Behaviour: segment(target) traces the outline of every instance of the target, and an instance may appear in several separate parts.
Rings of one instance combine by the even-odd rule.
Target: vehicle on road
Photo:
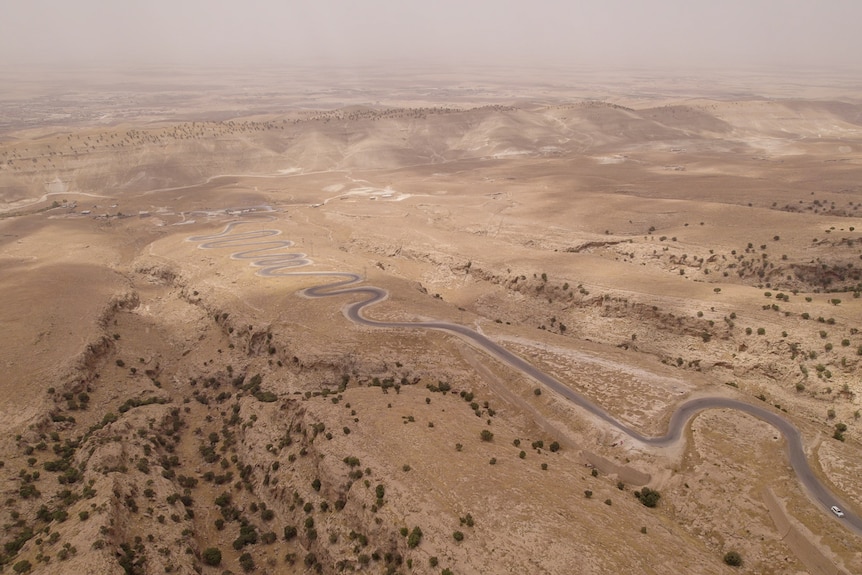
[[[831,510],[838,518],[844,517],[844,513],[839,506],[833,506],[832,505]]]

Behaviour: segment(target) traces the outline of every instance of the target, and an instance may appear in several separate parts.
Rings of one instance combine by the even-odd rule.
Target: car
[[[832,505],[831,510],[838,518],[844,517],[844,513],[840,507]]]

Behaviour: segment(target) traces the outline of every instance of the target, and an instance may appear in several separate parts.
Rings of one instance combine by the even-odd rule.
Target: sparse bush
[[[660,498],[659,492],[646,487],[642,489],[634,492],[635,497],[645,506],[652,508],[656,506]]]
[[[243,548],[244,546],[257,543],[258,535],[256,528],[252,525],[248,524],[249,525],[241,525],[239,536],[233,543],[234,549],[238,550]]]
[[[245,572],[252,572],[255,568],[255,563],[253,558],[250,553],[246,552],[239,557],[239,561],[240,565]]]
[[[457,531],[453,532],[453,537],[456,541],[461,542],[464,538],[464,534],[460,531]]]
[[[409,548],[413,548],[417,547],[420,543],[423,535],[422,531],[417,525],[410,533],[407,543]]]
[[[845,441],[844,433],[847,429],[847,425],[843,423],[837,423],[835,426],[835,431],[833,437],[840,441]]]
[[[218,566],[221,564],[222,556],[221,551],[217,548],[213,547],[209,547],[202,552],[202,559],[205,564],[211,566]]]
[[[734,551],[729,551],[724,555],[723,559],[726,564],[730,566],[742,566],[742,557],[738,552]]]

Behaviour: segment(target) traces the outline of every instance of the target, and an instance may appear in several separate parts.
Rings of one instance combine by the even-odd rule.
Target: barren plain
[[[749,402],[781,414],[800,430],[811,470],[854,517],[862,513],[860,387],[862,353],[862,88],[826,76],[808,82],[765,76],[722,78],[571,75],[550,80],[536,72],[453,78],[443,74],[328,76],[301,69],[289,74],[174,74],[153,69],[145,76],[3,82],[0,97],[0,414],[2,565],[17,572],[50,573],[693,573],[862,573],[862,534],[811,497],[790,468],[783,437],[768,424],[732,409],[704,410],[687,425],[683,440],[665,449],[642,444],[457,335],[438,330],[357,325],[342,310],[361,296],[304,297],[301,290],[354,275],[388,294],[363,315],[378,322],[447,322],[469,327],[539,368],[645,436],[662,435],[676,406],[691,398],[715,396]]]

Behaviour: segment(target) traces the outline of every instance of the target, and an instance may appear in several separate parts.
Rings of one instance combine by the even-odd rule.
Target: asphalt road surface
[[[250,260],[252,266],[259,268],[258,275],[266,277],[277,277],[302,275],[334,278],[329,282],[303,290],[300,294],[310,298],[360,296],[358,300],[345,306],[342,310],[348,319],[357,324],[376,328],[395,329],[431,329],[445,332],[458,336],[572,402],[585,411],[638,442],[659,448],[671,446],[682,440],[684,430],[693,417],[706,409],[732,409],[746,413],[773,426],[784,436],[789,461],[799,481],[812,499],[822,507],[824,512],[850,530],[862,535],[862,518],[851,511],[847,505],[817,479],[807,461],[800,432],[790,421],[771,408],[725,397],[702,397],[686,401],[676,407],[670,418],[666,434],[659,436],[646,436],[622,423],[602,408],[563,383],[538,369],[523,359],[476,331],[461,325],[438,321],[422,322],[387,322],[368,319],[363,314],[363,310],[386,299],[389,295],[381,288],[359,285],[363,279],[357,274],[346,272],[299,272],[295,269],[312,263],[305,254],[283,251],[294,243],[284,239],[274,239],[282,232],[272,229],[230,233],[237,226],[256,222],[241,221],[229,224],[218,234],[190,237],[189,241],[198,242],[203,249],[226,248],[250,248],[232,252],[231,259]],[[845,513],[844,518],[837,518],[829,509],[834,505],[839,506]]]

